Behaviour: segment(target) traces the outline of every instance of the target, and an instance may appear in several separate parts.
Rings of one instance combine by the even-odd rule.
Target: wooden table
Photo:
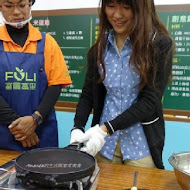
[[[133,183],[134,173],[137,169],[138,173],[138,177],[137,182],[138,190],[142,189],[141,188],[153,190],[181,190],[181,189],[176,180],[175,175],[173,171],[169,171],[156,169],[152,169],[137,167],[133,167],[124,165],[112,164],[99,163],[100,171],[98,186],[97,190],[121,190],[126,189],[131,187]],[[18,156],[21,153],[17,152],[4,150],[0,150],[0,165],[1,165]]]

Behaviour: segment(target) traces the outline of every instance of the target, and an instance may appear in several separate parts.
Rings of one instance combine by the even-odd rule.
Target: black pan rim
[[[15,159],[15,165],[16,171],[22,173],[26,172],[28,176],[33,175],[40,175],[45,177],[47,176],[51,176],[60,178],[61,177],[64,181],[75,180],[80,179],[86,177],[90,175],[94,172],[95,168],[96,161],[94,157],[84,152],[77,150],[73,150],[55,147],[51,147],[49,148],[42,148],[34,149],[24,152],[19,156]],[[58,173],[34,171],[32,171],[23,167],[19,164],[18,165],[18,160],[20,159],[24,159],[24,156],[27,154],[31,154],[34,152],[38,153],[40,150],[40,152],[45,151],[54,151],[52,150],[68,151],[75,151],[80,153],[78,154],[84,155],[92,159],[92,163],[91,166],[87,167],[87,168],[76,171],[73,172],[73,171],[65,173]]]

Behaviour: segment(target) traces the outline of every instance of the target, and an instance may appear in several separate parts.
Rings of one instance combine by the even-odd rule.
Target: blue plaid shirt
[[[121,114],[133,104],[137,101],[138,91],[139,84],[141,79],[138,72],[133,64],[129,64],[131,53],[130,38],[127,38],[120,54],[115,42],[114,33],[112,29],[108,34],[107,39],[106,51],[105,52],[104,59],[106,74],[104,82],[107,92],[106,96],[103,110],[102,115],[100,121],[100,126],[103,122],[111,120],[115,118]],[[124,130],[119,130],[114,133],[110,136],[106,137],[106,142],[100,152],[104,156],[112,160],[118,139],[120,140],[121,152],[123,156],[123,160],[128,159],[134,160],[143,158],[151,154],[150,153],[146,138],[142,127],[141,123],[137,123]],[[99,67],[99,73],[101,74],[102,70]]]

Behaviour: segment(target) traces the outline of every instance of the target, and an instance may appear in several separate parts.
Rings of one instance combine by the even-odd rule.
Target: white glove
[[[81,152],[82,151],[86,152],[92,155],[93,156],[94,156],[100,151],[103,146],[105,142],[104,138],[107,136],[107,133],[102,130],[99,126],[100,125],[95,125],[97,126],[92,127],[86,131],[83,137],[81,137],[79,142],[82,143],[84,143],[85,146],[81,148]]]
[[[80,140],[84,135],[85,134],[82,130],[78,129],[75,129],[71,131],[70,145],[71,144],[75,142],[80,142]]]

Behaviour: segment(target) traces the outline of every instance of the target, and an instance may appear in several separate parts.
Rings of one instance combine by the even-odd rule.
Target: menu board
[[[97,13],[97,9],[77,9],[73,10],[63,10],[40,12],[35,12],[32,22],[34,26],[39,28],[40,31],[44,31],[52,35],[58,43],[63,53],[73,82],[73,84],[62,90],[59,99],[60,102],[71,103],[77,103],[82,90],[86,71],[86,65],[87,63],[86,58],[88,50],[94,43],[97,37],[98,31],[98,25],[99,21]],[[173,59],[172,73],[173,77],[172,83],[167,86],[163,98],[163,106],[165,110],[170,110],[171,113],[177,113],[181,111],[186,114],[190,116],[190,10],[190,5],[163,6],[157,6],[158,16],[167,28],[176,44],[176,53]]]

